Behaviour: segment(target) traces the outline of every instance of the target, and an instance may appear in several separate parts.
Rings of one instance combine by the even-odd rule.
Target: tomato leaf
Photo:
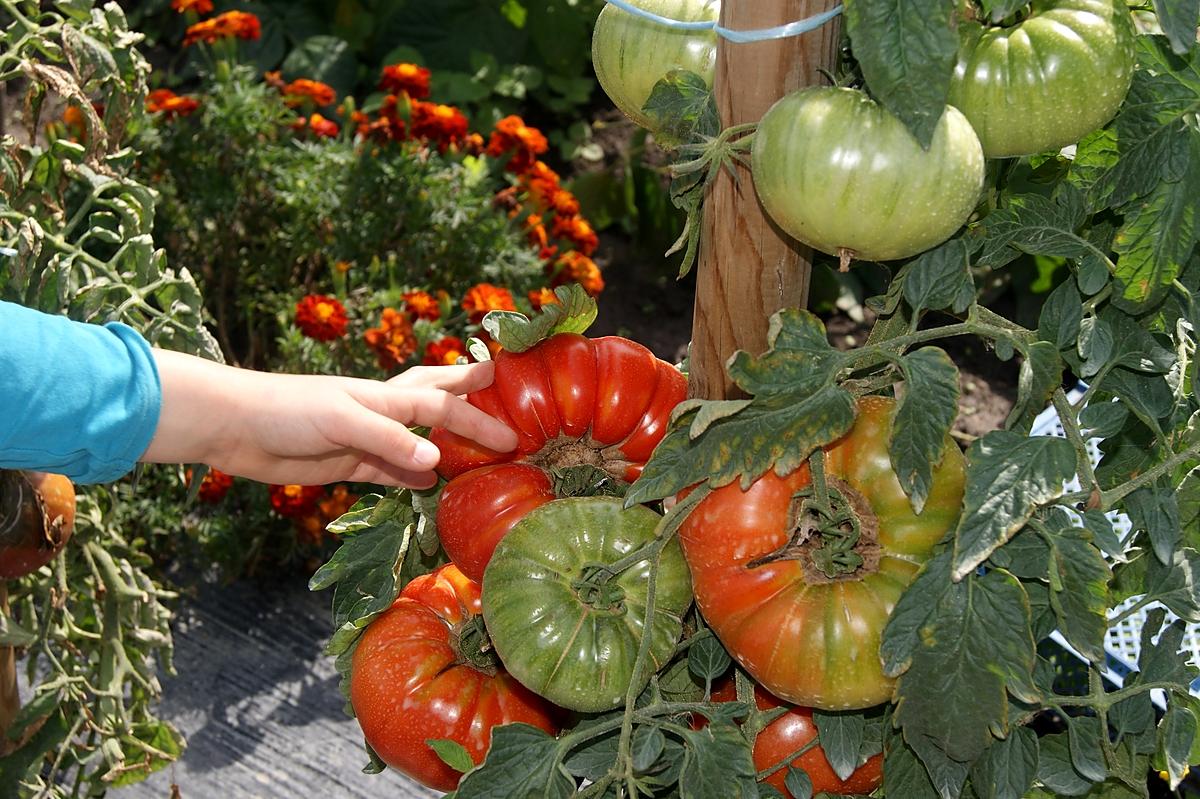
[[[1097,374],[1111,357],[1114,345],[1114,340],[1111,328],[1103,318],[1087,317],[1081,321],[1079,337],[1076,347],[1077,353],[1083,362],[1079,367],[1079,375],[1084,378],[1090,378]]]
[[[1079,337],[1080,327],[1083,317],[1082,299],[1074,281],[1067,279],[1056,288],[1046,299],[1039,314],[1038,331],[1039,338],[1053,345],[1060,350],[1074,347]]]
[[[1045,787],[1052,791],[1055,796],[1082,796],[1092,788],[1093,782],[1082,776],[1072,763],[1067,732],[1043,736],[1039,740],[1039,758],[1037,779]]]
[[[1007,737],[994,742],[972,765],[970,773],[971,784],[979,799],[1022,799],[1032,785],[1037,773],[1039,758],[1038,737],[1032,730],[1024,726],[1017,726],[1012,729]]]
[[[886,796],[904,797],[906,799],[942,799],[941,794],[934,786],[924,765],[902,736],[900,731],[895,729],[889,723],[884,743],[883,789]]]
[[[926,741],[934,745],[959,764],[971,764],[992,743],[992,730],[1002,733],[1008,729],[1008,692],[1028,702],[1039,697],[1032,678],[1036,656],[1031,630],[1031,613],[1028,598],[1015,576],[996,568],[982,575],[972,573],[958,582],[945,580],[932,605],[926,605],[926,616],[913,631],[916,642],[908,669],[898,678],[894,721],[904,730],[905,739],[921,753]],[[973,700],[948,715],[940,703],[927,701],[934,696],[970,696]],[[937,784],[939,776],[930,771]]]
[[[1179,508],[1175,490],[1166,483],[1138,489],[1125,497],[1123,506],[1130,519],[1135,530],[1147,532],[1154,554],[1162,564],[1169,564],[1175,551],[1182,541],[1183,536],[1180,521]]]
[[[597,303],[575,282],[554,289],[559,302],[545,304],[534,317],[528,318],[519,313],[508,311],[491,311],[483,318],[483,327],[505,349],[516,353],[525,352],[541,341],[555,334],[565,332],[584,333],[594,321],[598,313]]]
[[[666,739],[661,729],[652,725],[639,725],[633,732],[631,744],[631,756],[634,769],[639,772],[646,772],[650,770],[663,754],[666,746]]]
[[[1061,386],[1065,364],[1054,345],[1044,341],[1039,341],[1021,348],[1023,356],[1019,372],[1018,385],[1018,397],[1005,423],[1010,430],[1029,431],[1037,417],[1045,407],[1054,391]]]
[[[945,586],[950,580],[951,553],[945,550],[927,562],[901,596],[888,620],[881,637],[880,655],[884,673],[890,677],[897,677],[911,666],[913,654],[919,643],[919,631],[934,605],[945,591]]]
[[[813,784],[809,775],[804,770],[788,765],[785,780],[785,787],[794,799],[811,799],[813,795]]]
[[[1169,564],[1164,565],[1156,557],[1144,556],[1140,560],[1145,562],[1146,573],[1145,582],[1145,593],[1148,600],[1158,601],[1182,619],[1192,622],[1200,622],[1200,554],[1189,548],[1183,548],[1173,553]]]
[[[1100,746],[1100,731],[1097,718],[1092,717],[1068,717],[1068,744],[1072,764],[1077,772],[1086,779],[1096,782],[1103,781],[1107,775],[1107,769],[1104,762],[1104,756]]]
[[[737,799],[753,799],[757,798],[756,770],[752,761],[750,744],[737,727],[731,724],[714,723],[699,731],[681,731],[686,747],[679,785],[681,795],[686,796]]]
[[[1187,55],[1196,43],[1197,35],[1197,28],[1200,23],[1200,0],[1153,0],[1154,8],[1163,31],[1167,35],[1174,53],[1181,56]]]
[[[1064,439],[1048,436],[1029,437],[1006,431],[994,431],[973,442],[967,453],[968,465],[963,514],[955,531],[953,577],[958,580],[973,572],[998,547],[1024,526],[1038,507],[1062,495],[1063,483],[1075,475],[1077,460],[1075,449]]]
[[[449,739],[427,739],[426,744],[432,748],[437,755],[444,763],[460,773],[464,773],[474,768],[474,763],[466,749],[459,742]]]
[[[819,318],[807,311],[785,310],[772,315],[768,330],[768,350],[760,357],[739,350],[731,359],[728,368],[729,375],[743,390],[757,398],[764,395],[769,396],[811,394],[831,383],[837,371],[845,362],[847,357],[829,344],[825,328]]]
[[[575,776],[594,781],[600,779],[610,770],[617,760],[620,729],[614,730],[589,739],[582,745],[572,749],[565,760],[565,767]],[[581,724],[572,732],[578,732],[587,728],[587,724]],[[608,715],[599,717],[601,719],[608,718]]]
[[[709,630],[703,630],[689,648],[687,660],[689,671],[701,680],[712,681],[722,676],[730,667],[732,660],[719,640]]]
[[[491,744],[485,762],[464,776],[457,790],[456,799],[510,799],[514,797],[536,796],[545,799],[566,799],[574,793],[575,783],[563,765],[561,752],[556,739],[538,728],[522,723],[513,723],[493,728]]]
[[[926,347],[902,357],[899,362],[907,385],[894,416],[889,453],[893,469],[902,487],[909,496],[914,513],[921,514],[932,485],[934,468],[941,462],[943,450],[947,445],[947,437],[958,411],[959,388],[957,367],[944,351],[935,347]]]
[[[1076,650],[1094,663],[1103,663],[1105,658],[1104,642],[1108,626],[1107,610],[1109,601],[1108,583],[1111,578],[1111,570],[1098,549],[1088,540],[1087,532],[1071,525],[1062,512],[1053,515],[1060,523],[1046,525],[1046,539],[1050,546],[1052,575],[1050,600],[1063,635]]]
[[[1056,202],[1040,195],[1024,194],[1011,197],[1005,207],[992,212],[981,221],[985,236],[979,262],[990,267],[1000,267],[1012,261],[1021,253],[1079,259],[1089,254],[1106,260],[1106,253],[1098,250],[1094,244],[1076,232],[1083,221],[1083,209],[1063,198]]]
[[[861,713],[847,712],[829,712],[813,709],[813,720],[817,726],[820,745],[829,764],[840,779],[847,780],[860,764],[859,756],[862,746],[867,724],[865,717]]]
[[[984,11],[990,21],[997,24],[1021,10],[1027,4],[1021,0],[981,0],[981,4]]]
[[[1172,700],[1164,717],[1158,728],[1159,738],[1159,749],[1162,753],[1167,769],[1169,785],[1174,790],[1189,770],[1189,759],[1197,731],[1197,719],[1190,708],[1176,701]]]
[[[860,64],[870,92],[883,106],[905,124],[924,149],[929,147],[938,122],[943,115],[959,44],[953,23],[955,4],[947,0],[907,0],[899,3],[880,0],[848,0],[845,4],[845,23],[854,56]]]
[[[642,109],[655,123],[655,134],[669,147],[678,144],[691,143],[705,136],[715,136],[720,130],[719,117],[714,97],[704,78],[690,71],[680,69],[669,72],[655,84]]]
[[[965,311],[976,298],[976,288],[970,270],[970,259],[975,245],[960,237],[951,239],[935,248],[920,255],[904,267],[896,278],[903,289],[903,295],[915,315],[924,310],[939,310],[950,307],[956,314]]]
[[[1123,428],[1129,417],[1129,410],[1118,402],[1092,402],[1079,413],[1078,421],[1081,429],[1086,435],[1101,438],[1105,438],[1116,435]]]

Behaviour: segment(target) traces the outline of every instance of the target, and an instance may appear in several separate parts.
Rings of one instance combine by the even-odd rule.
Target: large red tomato
[[[0,471],[0,579],[15,579],[26,575],[49,563],[63,549],[73,532],[76,508],[76,497],[73,483],[65,476],[40,472]]]
[[[847,571],[828,573],[826,542],[796,498],[812,488],[807,465],[782,478],[770,471],[743,492],[736,482],[712,492],[692,512],[680,528],[680,540],[693,577],[696,604],[727,649],[757,681],[775,695],[800,705],[834,710],[870,707],[890,699],[894,682],[883,674],[879,655],[880,635],[901,593],[959,515],[965,476],[964,457],[948,436],[922,514],[916,515],[890,464],[889,447],[894,402],[884,397],[861,398],[852,430],[826,449],[827,485],[845,500],[841,505],[860,530],[855,550],[862,564]]]
[[[680,372],[637,343],[619,337],[589,338],[566,333],[555,335],[523,353],[499,352],[492,386],[468,396],[470,402],[511,427],[519,435],[519,449],[509,453],[492,452],[444,429],[434,429],[429,436],[443,453],[438,472],[450,480],[440,498],[436,519],[441,541],[449,557],[470,579],[479,580],[499,540],[529,511],[557,498],[551,477],[554,470],[575,466],[593,466],[625,482],[635,480],[667,429],[673,408],[686,397],[686,380]]]
[[[788,706],[790,710],[766,726],[757,736],[753,751],[753,762],[759,771],[772,768],[817,737],[818,733],[810,708],[791,706],[773,696],[760,686],[755,686],[756,706],[763,711]],[[867,795],[882,783],[883,759],[881,753],[871,757],[845,780],[840,779],[829,763],[821,746],[817,744],[790,762],[791,766],[806,771],[812,782],[814,796],[823,792],[836,795]],[[733,680],[727,680],[712,693],[712,701],[723,702],[736,700],[736,689]],[[775,771],[764,780],[786,796],[791,796],[785,785],[787,770],[786,766]]]
[[[359,642],[351,665],[350,700],[369,745],[385,763],[429,786],[445,791],[454,790],[461,776],[443,762],[426,742],[431,739],[450,739],[463,746],[477,765],[485,758],[494,726],[521,721],[557,735],[557,708],[520,685],[499,666],[485,634],[480,613],[480,588],[451,564],[410,582],[393,605],[370,624]]]

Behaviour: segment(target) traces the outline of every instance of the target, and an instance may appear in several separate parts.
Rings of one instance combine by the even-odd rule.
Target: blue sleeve
[[[80,483],[110,482],[131,471],[147,448],[157,426],[162,400],[160,380],[149,344],[134,329],[116,322],[102,326],[78,322],[0,301],[0,468],[32,469],[63,474]]]

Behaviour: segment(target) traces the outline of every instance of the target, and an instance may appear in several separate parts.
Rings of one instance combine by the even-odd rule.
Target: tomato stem
[[[492,645],[482,615],[473,615],[450,631],[450,643],[455,653],[457,664],[466,665],[488,676],[496,676],[500,668],[500,661]]]

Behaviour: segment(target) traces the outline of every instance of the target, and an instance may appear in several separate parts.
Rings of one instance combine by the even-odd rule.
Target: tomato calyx
[[[449,637],[450,644],[456,656],[454,665],[466,665],[481,673],[491,677],[497,676],[501,668],[501,662],[493,647],[482,617],[478,615],[473,615],[451,629]]]
[[[573,581],[571,586],[581,602],[596,610],[611,612],[615,614],[622,614],[626,611],[625,601],[626,595],[625,590],[613,580],[621,571],[614,570],[612,564],[590,563],[583,567],[581,577]]]
[[[582,438],[560,436],[548,442],[537,452],[527,458],[527,462],[546,470],[553,479],[556,495],[560,497],[595,496],[624,496],[629,485],[621,478],[631,464],[615,447],[600,447],[589,436]]]

